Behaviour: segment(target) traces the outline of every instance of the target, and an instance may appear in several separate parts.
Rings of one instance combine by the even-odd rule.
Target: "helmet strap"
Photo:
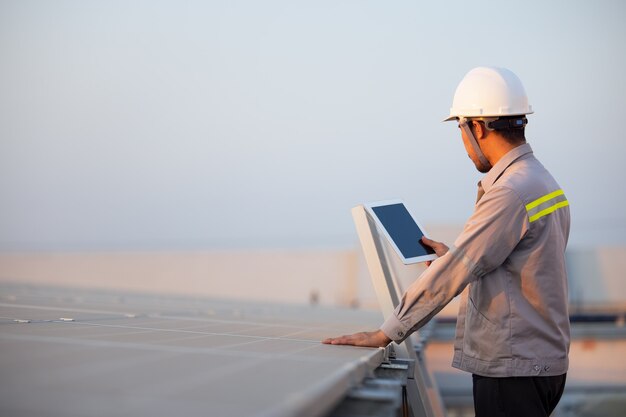
[[[460,126],[463,130],[468,138],[483,168],[484,168],[488,171],[492,166],[485,156],[480,147],[475,137],[468,124],[468,120],[464,117],[460,117],[458,120]]]

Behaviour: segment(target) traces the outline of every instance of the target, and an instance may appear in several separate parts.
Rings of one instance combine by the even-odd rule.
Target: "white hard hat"
[[[519,78],[511,71],[505,68],[489,67],[477,67],[467,73],[456,89],[450,114],[444,121],[454,120],[460,117],[474,118],[479,117],[497,117],[533,114],[532,108],[528,103],[528,99],[524,88]]]

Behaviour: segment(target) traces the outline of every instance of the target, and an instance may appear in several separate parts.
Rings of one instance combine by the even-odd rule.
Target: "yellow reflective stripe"
[[[562,189],[555,191],[544,196],[526,205],[526,210],[528,211],[537,206],[551,199],[560,195],[563,195],[564,193]]]
[[[553,212],[558,209],[569,205],[568,201],[566,200],[555,204],[545,209],[540,211],[534,215],[529,218],[529,222],[533,222],[542,217]],[[531,203],[532,204],[535,202]]]

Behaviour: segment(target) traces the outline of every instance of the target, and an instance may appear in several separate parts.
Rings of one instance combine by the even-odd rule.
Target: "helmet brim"
[[[451,115],[441,122],[453,121],[451,120],[457,120],[461,117],[472,118],[494,118],[511,117],[528,115],[534,113],[531,109],[530,111],[508,114],[495,114],[491,115],[487,114],[482,115],[468,115],[464,116],[456,115]]]

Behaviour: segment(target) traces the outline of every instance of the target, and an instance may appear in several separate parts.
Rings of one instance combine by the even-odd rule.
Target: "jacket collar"
[[[497,180],[508,167],[522,156],[533,153],[532,149],[528,143],[525,143],[511,150],[502,157],[490,170],[483,178],[480,183],[485,192],[489,191]]]

